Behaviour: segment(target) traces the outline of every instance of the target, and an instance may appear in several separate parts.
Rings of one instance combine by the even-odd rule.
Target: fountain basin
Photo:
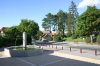
[[[26,50],[19,50],[15,49],[17,50],[13,49],[12,50],[12,46],[11,48],[5,48],[4,51],[4,56],[7,57],[27,57],[32,56],[39,55],[43,53],[43,50],[38,48],[34,49]]]

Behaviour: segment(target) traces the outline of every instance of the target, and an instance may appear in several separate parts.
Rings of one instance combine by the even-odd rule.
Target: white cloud
[[[88,6],[99,5],[100,4],[100,0],[83,0],[79,3],[78,8],[83,8]]]

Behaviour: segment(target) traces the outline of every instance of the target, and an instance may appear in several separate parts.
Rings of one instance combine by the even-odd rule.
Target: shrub
[[[53,40],[56,41],[62,41],[62,37],[58,35],[54,35]]]
[[[15,46],[15,39],[13,38],[4,37],[0,37],[0,47],[4,47]],[[19,37],[16,42],[16,46],[17,46],[22,44],[22,38],[19,39]]]
[[[96,42],[96,37],[94,35],[93,40],[93,42]]]
[[[67,35],[65,36],[70,37],[73,35],[70,33],[71,32],[67,33]]]
[[[90,43],[91,42],[91,38],[90,37],[86,37],[85,41],[87,42],[85,43]]]
[[[77,39],[77,35],[72,35],[72,39]]]
[[[97,42],[100,43],[100,35],[98,35],[97,38]]]

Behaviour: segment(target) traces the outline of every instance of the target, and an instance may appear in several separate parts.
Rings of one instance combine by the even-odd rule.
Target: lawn
[[[69,38],[64,38],[65,41],[74,42],[85,42],[85,39],[81,38],[72,39],[74,38],[71,37],[67,37]]]

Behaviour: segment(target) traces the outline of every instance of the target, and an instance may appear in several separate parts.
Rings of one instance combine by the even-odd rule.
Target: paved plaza
[[[80,66],[100,66],[100,65],[86,62],[74,60],[67,58],[60,57],[51,55],[40,55],[38,56],[29,57],[17,58],[0,58],[0,66],[75,66],[73,65]]]
[[[0,66],[75,66],[73,65],[80,66],[100,66],[100,57],[99,52],[98,50],[98,55],[96,56],[94,55],[94,51],[90,50],[84,50],[84,52],[82,53],[80,53],[79,49],[74,48],[70,53],[69,48],[67,44],[63,44],[64,48],[63,46],[63,51],[62,49],[62,45],[53,45],[54,46],[50,45],[51,46],[47,45],[44,45],[40,46],[44,49],[44,53],[41,55],[29,57],[19,57],[5,58],[1,57],[3,58],[0,58]],[[57,46],[57,48],[55,47]]]

